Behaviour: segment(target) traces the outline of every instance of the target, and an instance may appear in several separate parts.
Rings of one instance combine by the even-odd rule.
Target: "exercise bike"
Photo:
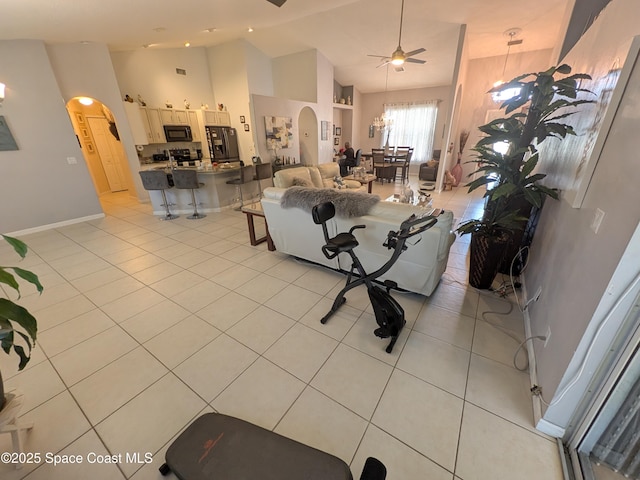
[[[407,249],[407,240],[412,237],[427,230],[437,223],[437,218],[432,215],[417,216],[413,214],[402,222],[398,231],[390,231],[382,245],[393,251],[389,260],[378,269],[370,274],[366,273],[354,250],[359,244],[353,233],[356,229],[366,228],[366,225],[355,225],[347,232],[340,233],[333,237],[329,236],[326,222],[335,216],[335,206],[331,201],[316,205],[312,209],[313,222],[322,226],[326,244],[322,248],[323,254],[329,259],[333,259],[341,253],[347,253],[352,259],[352,265],[347,277],[345,286],[337,295],[329,312],[320,320],[323,325],[346,301],[345,293],[362,284],[366,285],[377,323],[379,327],[373,333],[380,338],[392,338],[386,349],[386,353],[391,353],[399,335],[406,322],[403,307],[390,295],[390,290],[398,288],[397,283],[388,279],[383,282],[385,288],[374,285],[373,281],[387,272],[395,263],[403,251]],[[354,278],[354,271],[357,271],[357,278]]]

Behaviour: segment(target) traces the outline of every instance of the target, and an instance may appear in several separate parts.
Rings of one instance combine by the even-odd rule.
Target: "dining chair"
[[[385,161],[385,149],[372,149],[373,163],[376,178],[382,182],[386,179],[390,182],[393,179],[395,179],[396,167],[389,162]]]

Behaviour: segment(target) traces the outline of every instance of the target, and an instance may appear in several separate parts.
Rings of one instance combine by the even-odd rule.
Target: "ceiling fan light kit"
[[[425,48],[421,48],[405,53],[401,46],[401,42],[403,23],[404,0],[402,0],[401,6],[400,23],[398,45],[395,51],[390,56],[376,55],[367,55],[373,57],[382,58],[382,63],[376,67],[386,66],[390,63],[396,67],[396,71],[400,72],[405,70],[401,67],[406,63],[412,63],[423,64],[427,62],[419,59],[411,58],[415,55],[425,52]]]

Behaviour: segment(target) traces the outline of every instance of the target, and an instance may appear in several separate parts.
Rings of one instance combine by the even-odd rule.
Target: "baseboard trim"
[[[565,433],[565,429],[549,422],[544,420],[542,410],[542,399],[537,395],[531,394],[535,429],[556,438],[563,438]],[[530,383],[531,387],[539,385],[537,378],[537,365],[534,346],[533,334],[531,328],[531,319],[528,310],[524,308],[523,315],[524,319],[525,337],[530,339],[527,343],[527,349],[529,364],[529,369]],[[528,298],[526,286],[526,280],[524,276],[521,276],[523,298],[520,303],[525,305]]]
[[[550,436],[560,439],[564,437],[566,430],[559,426],[551,423],[544,419],[540,419],[536,425],[536,429]]]
[[[78,223],[104,218],[105,214],[103,213],[82,217],[72,219],[54,223],[39,226],[17,231],[7,233],[7,235],[12,236],[18,236],[31,234],[62,227]]]

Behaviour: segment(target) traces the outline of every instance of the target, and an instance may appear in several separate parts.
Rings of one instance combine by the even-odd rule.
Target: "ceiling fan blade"
[[[379,58],[389,58],[388,56],[378,55],[374,55],[368,54],[367,56]]]
[[[388,65],[391,61],[389,58],[386,58],[383,60],[384,61],[375,67],[378,68]]]
[[[278,7],[280,7],[288,0],[266,0],[270,3]]]
[[[405,63],[413,63],[420,64],[424,64],[427,62],[424,60],[417,59],[411,58],[407,58],[406,60],[405,58]]]
[[[424,48],[420,48],[409,52],[405,54],[405,57],[409,57],[422,53],[426,51]]]

